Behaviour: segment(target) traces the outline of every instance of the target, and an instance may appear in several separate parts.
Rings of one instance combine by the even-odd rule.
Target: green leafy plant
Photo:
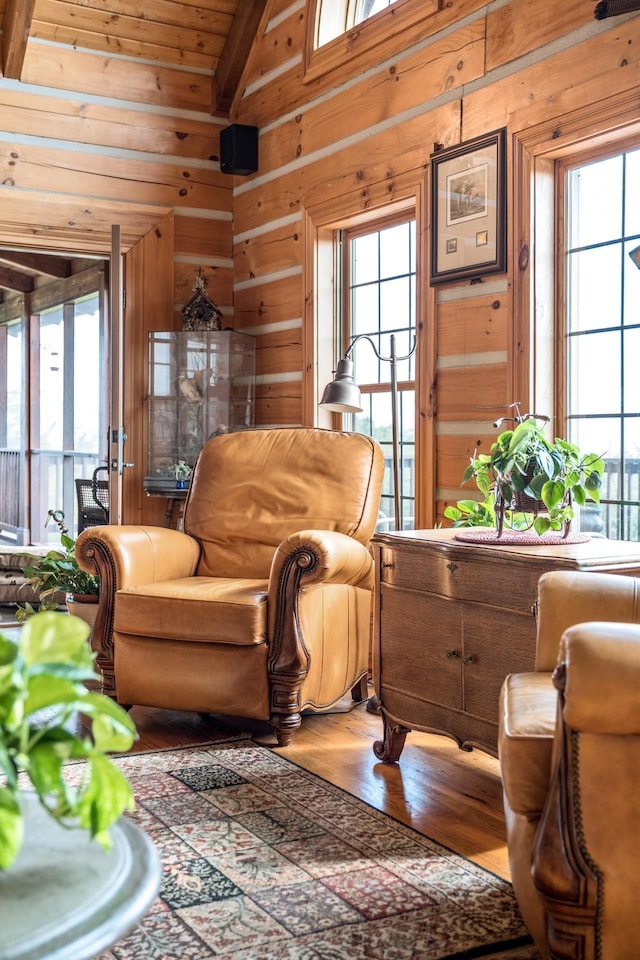
[[[99,578],[82,570],[79,566],[75,554],[76,541],[66,533],[61,533],[60,541],[62,549],[53,549],[42,557],[32,556],[33,563],[24,567],[24,574],[29,578],[28,582],[37,590],[40,600],[51,599],[54,593],[82,595],[95,595],[99,593]]]
[[[107,696],[87,690],[84,681],[97,679],[87,638],[90,630],[81,619],[52,612],[38,612],[22,627],[17,641],[0,633],[0,869],[7,869],[17,856],[23,840],[25,827],[20,799],[21,790],[34,789],[42,805],[55,820],[66,826],[85,828],[107,850],[111,845],[110,828],[125,810],[134,810],[133,795],[128,781],[107,756],[109,752],[126,752],[137,738],[136,728],[126,711]],[[72,785],[64,778],[64,763],[69,760],[86,760],[80,784]],[[80,714],[90,719],[91,735],[75,733]]]
[[[451,520],[454,527],[491,527],[495,526],[495,511],[492,499],[489,497],[482,501],[470,499],[457,501],[456,506],[446,506],[444,512],[445,517]]]
[[[567,530],[574,513],[573,504],[584,505],[588,499],[598,503],[605,465],[601,455],[591,453],[583,455],[576,445],[560,438],[550,440],[543,431],[548,418],[529,414],[521,416],[518,410],[514,427],[501,432],[487,454],[475,454],[463,475],[463,484],[473,478],[484,499],[480,501],[464,500],[445,508],[444,514],[456,526],[497,526],[500,533],[504,522],[515,529],[534,529],[538,536],[550,531]]]
[[[80,569],[75,554],[76,539],[70,536],[64,522],[64,512],[50,509],[49,515],[57,524],[60,530],[61,549],[51,549],[45,556],[27,555],[32,562],[23,568],[29,584],[38,595],[39,604],[38,609],[42,611],[57,609],[61,597],[55,595],[94,596],[99,594],[99,577]],[[19,605],[16,611],[16,619],[22,623],[36,612],[33,605],[27,602],[23,607]]]

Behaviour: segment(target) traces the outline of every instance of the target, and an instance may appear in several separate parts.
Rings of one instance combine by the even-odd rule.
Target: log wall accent
[[[260,127],[259,172],[249,177],[230,177],[219,173],[219,132],[227,120],[214,116],[212,75],[228,23],[216,20],[210,2],[150,0],[143,6],[148,29],[128,19],[131,0],[111,0],[104,4],[36,0],[20,81],[0,77],[0,243],[84,255],[107,255],[112,222],[120,222],[124,249],[130,249],[169,215],[174,221],[174,299],[160,308],[176,329],[199,268],[227,323],[257,336],[257,420],[260,425],[310,423],[309,386],[315,365],[313,329],[314,269],[308,235],[309,211],[334,201],[357,217],[383,211],[406,194],[406,182],[419,180],[420,287],[418,432],[422,449],[420,525],[432,524],[445,501],[456,498],[455,478],[478,443],[491,441],[495,408],[517,398],[527,405],[535,393],[529,377],[534,309],[530,267],[518,268],[518,254],[532,242],[527,230],[528,158],[595,133],[637,122],[640,78],[640,15],[595,22],[590,0],[568,0],[558,7],[545,0],[449,0],[413,26],[374,47],[348,52],[331,72],[305,72],[306,3],[302,0],[268,0],[230,120]],[[428,286],[430,156],[437,145],[453,145],[503,126],[508,128],[508,271],[502,276],[432,288]],[[231,0],[215,4],[229,20],[237,5]],[[162,29],[155,23],[160,7],[172,15]],[[143,395],[139,384],[131,384],[132,398]],[[111,32],[115,16],[120,24],[117,40]],[[316,286],[324,292],[329,278],[323,275]],[[132,365],[139,378],[144,365]]]
[[[313,334],[297,321],[311,314],[302,307],[313,295],[313,269],[299,237],[307,210],[338,197],[354,216],[390,207],[402,179],[420,174],[428,197],[430,156],[437,145],[450,146],[506,125],[508,149],[508,270],[505,275],[429,288],[423,256],[419,336],[423,357],[417,419],[420,443],[436,452],[431,501],[418,510],[418,521],[431,526],[441,515],[443,505],[466,494],[459,486],[467,461],[476,449],[487,450],[496,435],[491,423],[511,401],[533,402],[534,386],[529,380],[531,345],[521,341],[533,324],[514,312],[533,308],[521,289],[529,282],[528,267],[518,270],[518,255],[527,238],[514,236],[514,222],[524,223],[529,213],[512,207],[528,198],[527,184],[513,184],[513,137],[526,138],[527,128],[548,124],[548,143],[563,137],[566,123],[577,129],[585,121],[597,133],[597,103],[611,97],[637,99],[640,59],[640,17],[594,22],[592,5],[582,0],[569,0],[551,11],[547,0],[510,0],[498,6],[478,0],[453,0],[400,38],[351,58],[346,50],[342,61],[332,72],[305,74],[304,48],[307,4],[280,4],[255,48],[232,119],[260,127],[260,167],[254,176],[236,179],[233,203],[235,310],[244,327],[255,321],[263,347],[262,370],[277,378],[281,392],[258,401],[262,422],[304,421],[310,415],[304,404],[304,382],[313,367]],[[294,413],[297,397],[286,387],[302,369],[303,384],[297,418]],[[428,237],[428,209],[417,210],[420,234]]]
[[[70,253],[108,254],[111,223],[121,223],[123,250],[128,250],[171,211],[175,212],[175,299],[166,309],[172,324],[180,325],[180,308],[190,296],[198,269],[202,268],[211,295],[232,323],[232,179],[219,170],[219,133],[228,120],[212,116],[212,77],[236,10],[236,0],[206,0],[198,4],[159,0],[132,6],[128,0],[111,0],[106,4],[36,0],[19,82],[0,77],[0,243],[34,245]]]
[[[197,3],[153,0],[143,3],[115,0],[99,4],[36,0],[18,80],[0,76],[0,245],[31,248],[77,256],[109,256],[112,223],[120,224],[123,253],[135,250],[147,236],[152,249],[156,228],[172,218],[172,263],[164,255],[135,273],[136,296],[129,296],[126,322],[127,418],[129,457],[137,468],[125,474],[125,518],[133,522],[162,518],[166,504],[143,497],[146,425],[147,330],[181,328],[181,309],[191,296],[196,277],[201,269],[210,295],[221,308],[226,323],[233,325],[232,215],[233,183],[219,168],[219,133],[229,120],[212,116],[212,78],[236,9],[236,0],[203,0]],[[156,282],[158,276],[174,278],[172,287]],[[3,319],[17,312],[7,305],[2,310]],[[134,270],[142,261],[138,253],[131,260]]]

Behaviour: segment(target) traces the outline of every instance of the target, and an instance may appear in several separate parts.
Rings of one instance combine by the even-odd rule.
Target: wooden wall
[[[211,117],[203,78],[178,70],[154,96],[154,68],[127,60],[123,78],[112,77],[113,61],[97,53],[67,53],[62,61],[59,49],[29,44],[24,82],[0,81],[0,244],[35,243],[43,249],[91,253],[108,253],[110,224],[121,222],[124,249],[130,248],[171,210],[175,212],[175,304],[167,304],[167,321],[190,297],[198,267],[202,267],[211,295],[226,313],[232,314],[231,178],[219,172],[218,158],[220,122]]]
[[[514,287],[529,283],[526,263],[518,277],[518,257],[525,238],[514,236],[515,208],[525,205],[527,190],[514,167],[514,136],[546,124],[548,140],[564,137],[563,118],[597,110],[594,104],[614,96],[628,94],[638,119],[637,85],[640,50],[640,18],[636,15],[595,23],[591,0],[572,0],[552,5],[546,0],[506,0],[500,4],[471,0],[450,0],[415,30],[394,38],[385,46],[359,52],[357,32],[345,38],[331,71],[312,80],[304,76],[305,3],[275,0],[268,9],[269,17],[244,79],[244,94],[233,110],[233,120],[260,127],[258,174],[237,180],[234,196],[234,302],[239,325],[258,334],[264,378],[258,389],[258,413],[262,423],[309,423],[316,399],[307,388],[314,362],[308,305],[314,296],[310,245],[304,241],[307,214],[324,203],[356,214],[383,207],[401,195],[402,182],[420,179],[428,196],[430,155],[438,144],[449,146],[505,126],[508,146],[508,271],[504,274],[430,289],[425,279],[426,255],[422,257],[420,337],[423,357],[417,422],[436,460],[423,463],[434,479],[424,487],[432,498],[421,518],[428,526],[436,520],[432,505],[461,497],[459,482],[474,448],[487,449],[495,435],[491,424],[504,405],[519,399],[526,410],[534,392],[528,378],[529,344],[521,341],[530,328],[518,313],[534,308]],[[428,245],[427,203],[418,210],[419,232]]]
[[[201,268],[211,298],[221,307],[226,323],[233,324],[232,178],[219,171],[219,133],[228,120],[212,116],[212,68],[220,51],[201,25],[207,11],[189,5],[183,12],[183,27],[197,33],[198,50],[187,44],[181,25],[160,29],[151,16],[140,23],[138,36],[114,38],[110,54],[97,49],[103,38],[92,32],[96,12],[50,0],[38,0],[20,81],[0,77],[0,245],[102,257],[109,256],[112,223],[121,225],[122,252],[129,252],[146,237],[170,224],[173,236],[171,262],[158,257],[145,278],[146,291],[129,298],[125,319],[128,345],[142,345],[143,358],[124,356],[127,368],[129,460],[136,460],[136,469],[126,473],[128,521],[157,520],[165,507],[142,496],[142,478],[145,473],[147,330],[181,328],[181,307],[190,299],[197,274]],[[105,12],[101,29],[109,32],[109,15]],[[126,29],[122,16],[112,30]],[[169,290],[158,303],[160,286]],[[164,284],[154,283],[153,269]],[[208,28],[218,29],[209,16]],[[179,4],[162,4],[164,11]]]
[[[51,34],[41,25],[29,41],[21,82],[0,78],[0,245],[22,244],[77,254],[106,254],[111,223],[121,222],[124,249],[128,249],[168,216],[174,221],[174,298],[165,305],[167,325],[180,326],[179,310],[189,297],[198,268],[202,267],[212,297],[235,328],[257,335],[257,422],[264,425],[312,423],[315,413],[313,302],[328,270],[315,277],[309,227],[324,206],[355,215],[380,210],[399,197],[418,196],[421,241],[419,427],[426,441],[419,475],[429,477],[423,523],[435,520],[433,504],[457,497],[457,480],[475,446],[490,443],[495,408],[516,399],[527,405],[532,393],[529,369],[527,270],[518,272],[518,254],[529,238],[515,235],[515,214],[528,200],[514,145],[517,137],[544,128],[547,139],[560,143],[582,112],[606,121],[608,97],[628,96],[630,116],[638,118],[640,18],[637,14],[595,22],[593,0],[570,0],[552,5],[546,0],[441,0],[441,9],[371,49],[362,44],[357,30],[339,42],[331,71],[303,74],[307,9],[304,0],[270,0],[230,119],[260,127],[260,168],[252,177],[234,178],[220,174],[218,160],[220,120],[211,115],[211,78],[195,52],[181,51],[176,31],[174,61],[154,66],[139,55],[133,40],[113,54],[69,46],[72,32]],[[435,144],[452,145],[506,125],[509,159],[508,272],[476,284],[461,282],[435,289],[427,285],[429,163]]]

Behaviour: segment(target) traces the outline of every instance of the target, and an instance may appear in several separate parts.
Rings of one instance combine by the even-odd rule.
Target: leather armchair
[[[151,526],[111,525],[89,528],[78,537],[76,553],[80,566],[99,575],[101,583],[99,607],[92,638],[105,692],[127,705],[137,704],[271,721],[281,746],[288,743],[299,726],[303,709],[324,712],[351,690],[355,699],[364,699],[369,665],[373,562],[369,543],[377,519],[383,476],[382,449],[368,436],[313,428],[251,429],[214,437],[205,444],[195,465],[184,511],[184,531]]]
[[[510,867],[514,888],[524,918],[543,957],[553,960],[635,960],[640,954],[640,922],[636,905],[640,863],[640,628],[640,580],[622,575],[557,572],[545,573],[538,583],[536,673],[507,676],[501,692],[499,744]]]

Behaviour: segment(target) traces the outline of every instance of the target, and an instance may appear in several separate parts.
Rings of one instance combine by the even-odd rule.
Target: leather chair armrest
[[[625,623],[589,622],[579,624],[567,630],[562,638],[559,663],[554,672],[554,683],[563,693],[563,714],[565,723],[574,730],[584,733],[623,735],[640,735],[640,712],[638,708],[638,691],[640,687],[640,626]]]
[[[88,528],[80,534],[76,543],[75,553],[78,564],[83,570],[98,575],[100,582],[98,611],[91,635],[91,645],[96,657],[96,665],[102,676],[102,692],[117,699],[114,665],[113,632],[116,591],[131,585],[191,576],[195,573],[200,554],[200,542],[180,531],[152,526],[103,525]]]
[[[535,666],[536,671],[551,672],[557,664],[561,637],[566,629],[577,623],[601,620],[624,622],[640,622],[640,580],[624,575],[570,571],[551,571],[541,575],[538,586],[536,661]]]
[[[363,587],[373,587],[373,559],[370,550],[358,541],[339,532],[312,529],[298,531],[281,542],[275,553],[271,568],[269,583],[269,593],[277,589],[283,575],[283,570],[294,560],[300,568],[303,582],[311,582],[340,583]]]
[[[110,565],[113,576],[113,589],[118,590],[136,584],[158,582],[195,575],[200,553],[200,546],[197,540],[180,531],[157,526],[106,525],[88,528],[80,534],[76,546],[76,557],[81,568],[92,573],[98,573],[102,580],[105,574],[105,564]]]
[[[635,883],[639,851],[637,839],[637,764],[640,717],[637,707],[640,678],[640,627],[633,624],[599,621],[580,623],[564,632],[554,682],[559,691],[559,710],[554,743],[554,766],[548,795],[536,833],[531,856],[531,875],[545,912],[544,940],[550,956],[568,956],[567,945],[573,958],[637,956],[640,940]]]
[[[298,614],[300,594],[308,587],[339,591],[360,589],[371,592],[373,584],[373,557],[368,548],[354,539],[338,532],[311,529],[298,531],[281,542],[275,553],[271,568],[268,591],[268,626],[270,642],[268,665],[271,688],[271,722],[277,731],[279,745],[286,745],[300,723],[300,692],[309,668],[310,658]]]

